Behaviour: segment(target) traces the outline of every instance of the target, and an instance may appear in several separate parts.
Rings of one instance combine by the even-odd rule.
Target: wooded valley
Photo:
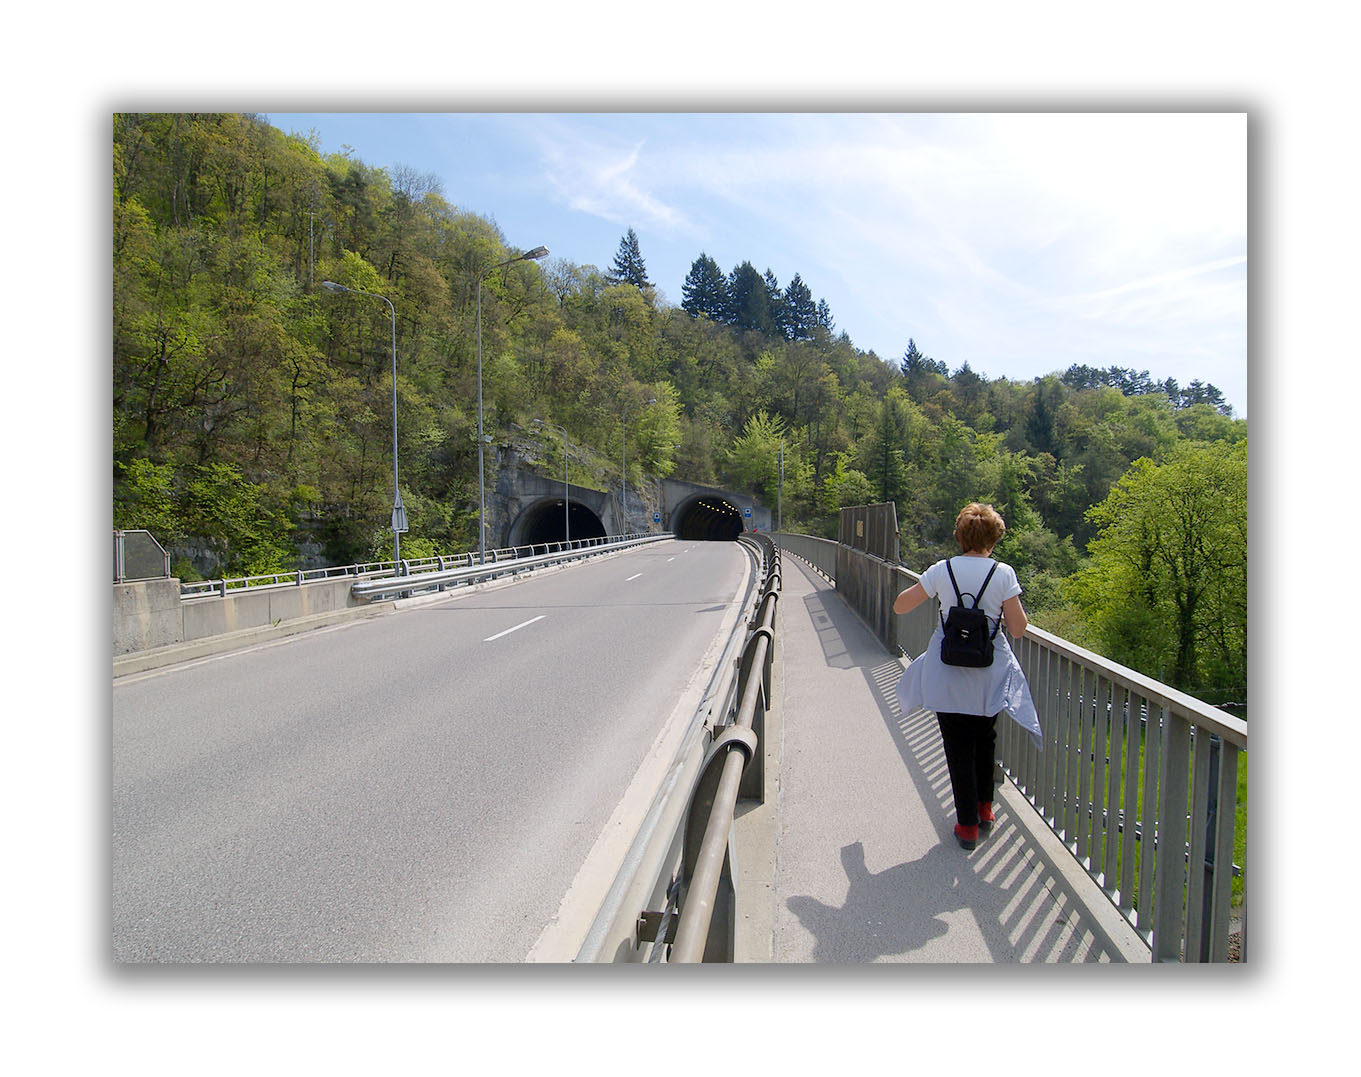
[[[462,210],[437,177],[330,154],[249,114],[117,114],[112,118],[113,527],[149,529],[164,545],[211,542],[227,575],[279,570],[295,564],[300,541],[319,544],[334,565],[391,555],[392,322],[386,302],[322,290],[324,280],[390,300],[396,320],[398,442],[409,557],[477,548],[477,294],[480,281],[486,427],[493,441],[538,440],[550,473],[561,466],[562,440],[536,418],[571,432],[574,478],[586,485],[618,482],[625,422],[629,485],[666,476],[753,493],[774,506],[783,448],[782,514],[786,529],[833,536],[840,506],[895,501],[904,563],[918,570],[954,550],[951,533],[958,508],[973,499],[995,504],[1009,528],[997,555],[1017,567],[1035,623],[1216,704],[1246,704],[1247,430],[1213,385],[1177,383],[1092,362],[1022,382],[981,377],[968,364],[924,354],[931,342],[906,339],[898,358],[861,350],[798,271],[785,284],[747,260],[727,272],[698,251],[678,306],[664,302],[646,273],[646,253],[631,228],[597,266],[521,259],[490,220]]]

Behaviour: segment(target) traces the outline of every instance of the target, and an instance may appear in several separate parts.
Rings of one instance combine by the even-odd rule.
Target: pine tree
[[[726,321],[728,305],[728,291],[727,278],[715,260],[702,252],[699,258],[693,263],[682,287],[683,300],[681,306],[690,316],[704,315],[716,322]]]
[[[642,290],[652,288],[652,283],[648,280],[644,261],[641,254],[637,234],[630,227],[621,241],[608,280],[613,284],[632,284]]]
[[[784,292],[781,309],[782,319],[782,329],[787,339],[794,340],[812,339],[814,330],[818,324],[818,308],[812,297],[811,292],[801,278],[800,274],[796,273]]]
[[[780,335],[786,335],[784,331],[785,318],[783,296],[778,280],[772,270],[768,267],[764,274],[763,278],[766,290],[766,303],[771,323],[775,332]]]
[[[818,300],[816,311],[816,323],[817,327],[826,331],[829,336],[833,332],[835,325],[833,317],[829,306],[824,298]]]
[[[772,335],[776,329],[770,308],[767,282],[754,268],[749,261],[744,261],[732,271],[728,279],[728,293],[729,301],[727,322],[742,330],[753,330]]]

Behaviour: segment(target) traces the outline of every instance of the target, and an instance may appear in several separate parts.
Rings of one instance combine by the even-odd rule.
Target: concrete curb
[[[1029,862],[1046,867],[1062,884],[1067,894],[1079,907],[1085,923],[1105,944],[1111,956],[1127,963],[1148,964],[1152,961],[1150,948],[1104,893],[1016,786],[1008,779],[997,784],[994,794],[1006,807],[1013,823],[1026,834],[1027,839],[1021,855]]]

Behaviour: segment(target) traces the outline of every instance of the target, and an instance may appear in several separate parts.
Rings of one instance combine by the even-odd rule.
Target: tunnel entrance
[[[707,495],[695,497],[683,503],[672,513],[672,531],[680,540],[735,541],[743,531],[743,518],[739,509],[727,500],[716,496]]]
[[[569,532],[572,541],[605,537],[607,533],[602,522],[596,514],[580,502],[572,501],[566,519],[564,519],[564,500],[560,498],[540,501],[528,509],[514,528],[512,541],[514,545],[530,545],[557,542],[562,542]]]

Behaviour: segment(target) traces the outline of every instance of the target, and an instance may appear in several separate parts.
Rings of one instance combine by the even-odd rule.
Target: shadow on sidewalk
[[[860,841],[842,848],[841,860],[848,882],[847,900],[840,909],[809,896],[790,896],[785,904],[814,936],[816,962],[863,962],[916,950],[949,932],[943,914],[969,909],[987,948],[956,960],[1004,962],[1097,962],[1108,956],[1101,942],[1080,921],[1080,908],[1046,864],[1026,854],[1026,835],[1000,802],[994,831],[970,854],[955,843],[953,798],[936,716],[925,710],[902,716],[894,692],[903,667],[824,580],[799,563],[815,590],[803,598],[829,667],[862,670],[875,702],[935,828],[937,843],[923,857],[872,875],[868,870]]]

